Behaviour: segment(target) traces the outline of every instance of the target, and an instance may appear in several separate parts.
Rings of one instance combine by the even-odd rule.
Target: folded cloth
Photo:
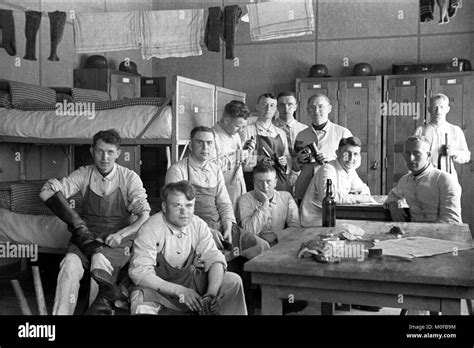
[[[143,28],[142,33],[142,58],[148,60],[153,57],[160,58],[193,56],[202,55],[201,42],[203,42],[205,25],[204,22],[204,9],[196,9],[192,10],[149,11],[141,11]]]
[[[312,33],[315,29],[315,25],[313,9],[311,0],[298,0],[300,1],[260,3],[246,5],[249,15],[250,33],[252,41],[259,41],[292,37],[307,35]]]
[[[76,53],[96,53],[125,50],[130,49],[138,49],[140,44],[141,30],[140,15],[138,11],[132,11],[128,12],[109,12],[87,13],[76,13],[74,23],[74,33]]]
[[[433,14],[434,10],[435,0],[420,0],[420,22],[428,22],[434,19],[434,15]]]

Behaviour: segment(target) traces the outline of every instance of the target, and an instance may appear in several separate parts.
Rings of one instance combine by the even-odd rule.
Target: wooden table
[[[375,205],[359,204],[337,204],[336,211],[336,218],[340,219],[359,220],[384,221],[391,221],[390,211],[383,207],[383,203],[387,197],[386,195],[380,195],[372,197],[380,204]]]
[[[271,249],[246,263],[245,270],[251,272],[253,283],[260,284],[262,292],[262,315],[282,315],[282,299],[295,299],[323,303],[345,303],[432,311],[444,314],[460,314],[460,299],[474,299],[474,249],[445,254],[422,258],[414,258],[411,262],[392,258],[366,259],[362,262],[355,259],[343,259],[337,264],[325,264],[316,262],[312,258],[298,259],[297,254],[302,242],[316,238],[322,233],[330,233],[333,228],[316,227],[305,229],[294,228],[288,236]],[[366,232],[364,239],[375,238],[381,240],[392,239],[394,235],[386,234],[392,226],[399,226],[406,232],[405,236],[423,236],[460,242],[472,242],[468,224],[448,224],[411,223],[347,220],[338,220],[338,224],[347,223],[362,227]],[[330,315],[334,311],[332,306],[324,312]]]

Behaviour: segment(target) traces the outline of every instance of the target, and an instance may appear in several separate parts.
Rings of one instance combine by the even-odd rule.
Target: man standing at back
[[[297,155],[293,159],[293,170],[297,173],[301,171],[295,185],[295,200],[300,201],[303,199],[311,179],[318,168],[325,163],[336,159],[336,152],[340,139],[351,137],[352,133],[346,128],[333,123],[328,118],[332,108],[329,98],[322,94],[315,94],[308,99],[307,110],[308,114],[311,118],[312,123],[310,127],[300,132],[297,137],[295,143],[295,151]],[[317,149],[317,153],[313,155],[307,153],[304,149],[306,146],[313,143]]]

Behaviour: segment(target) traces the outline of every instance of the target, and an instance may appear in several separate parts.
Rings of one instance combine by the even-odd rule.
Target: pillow
[[[50,88],[34,85],[24,83],[16,81],[10,81],[10,85],[11,99],[13,106],[37,105],[51,105],[56,103],[56,92]]]
[[[110,99],[109,95],[107,92],[98,90],[88,89],[76,88],[72,88],[72,96],[74,101],[77,102],[94,102],[109,101]]]
[[[0,107],[9,108],[11,108],[11,99],[10,95],[7,91],[3,90],[0,89]]]

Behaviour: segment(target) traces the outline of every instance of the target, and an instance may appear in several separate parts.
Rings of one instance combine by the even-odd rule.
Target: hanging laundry
[[[230,60],[234,60],[234,54],[235,40],[237,25],[239,20],[242,15],[242,10],[237,4],[232,6],[226,6],[224,10],[224,24],[225,22],[224,31],[224,37],[226,44],[226,59]]]
[[[74,24],[76,53],[96,53],[125,50],[130,49],[138,49],[140,44],[141,30],[140,15],[138,11],[132,11],[128,12],[109,12],[87,13],[76,13]]]
[[[51,48],[50,55],[47,60],[54,61],[58,61],[60,60],[57,54],[57,48],[62,39],[66,22],[66,18],[67,16],[66,12],[58,11],[48,12],[50,23],[50,30]]]
[[[435,0],[420,0],[420,22],[428,22],[434,20],[434,10]]]
[[[201,43],[203,43],[204,37],[204,9],[196,9],[194,10],[145,11],[142,12],[143,20],[142,55],[143,59],[175,57],[181,57],[202,55]]]
[[[250,34],[252,41],[259,41],[284,38],[301,36],[310,34],[315,30],[314,13],[313,14],[312,0],[298,0],[300,1],[282,2],[271,2],[252,4],[246,5],[249,14]]]
[[[2,36],[1,39],[0,48],[4,48],[7,53],[11,56],[13,56],[16,54],[15,31],[13,14],[11,10],[6,10],[0,9],[0,28]]]
[[[35,54],[36,46],[36,41],[37,33],[39,29],[42,17],[42,12],[34,11],[26,11],[25,14],[26,22],[25,26],[26,46],[26,50],[24,58],[26,60],[30,60],[37,61]]]
[[[450,0],[449,3],[448,16],[451,18],[455,16],[458,8],[462,8],[462,0]]]
[[[222,12],[221,7],[210,7],[208,10],[209,13],[205,31],[205,43],[209,51],[216,52],[220,52],[220,39],[222,35],[223,26],[222,19]]]

